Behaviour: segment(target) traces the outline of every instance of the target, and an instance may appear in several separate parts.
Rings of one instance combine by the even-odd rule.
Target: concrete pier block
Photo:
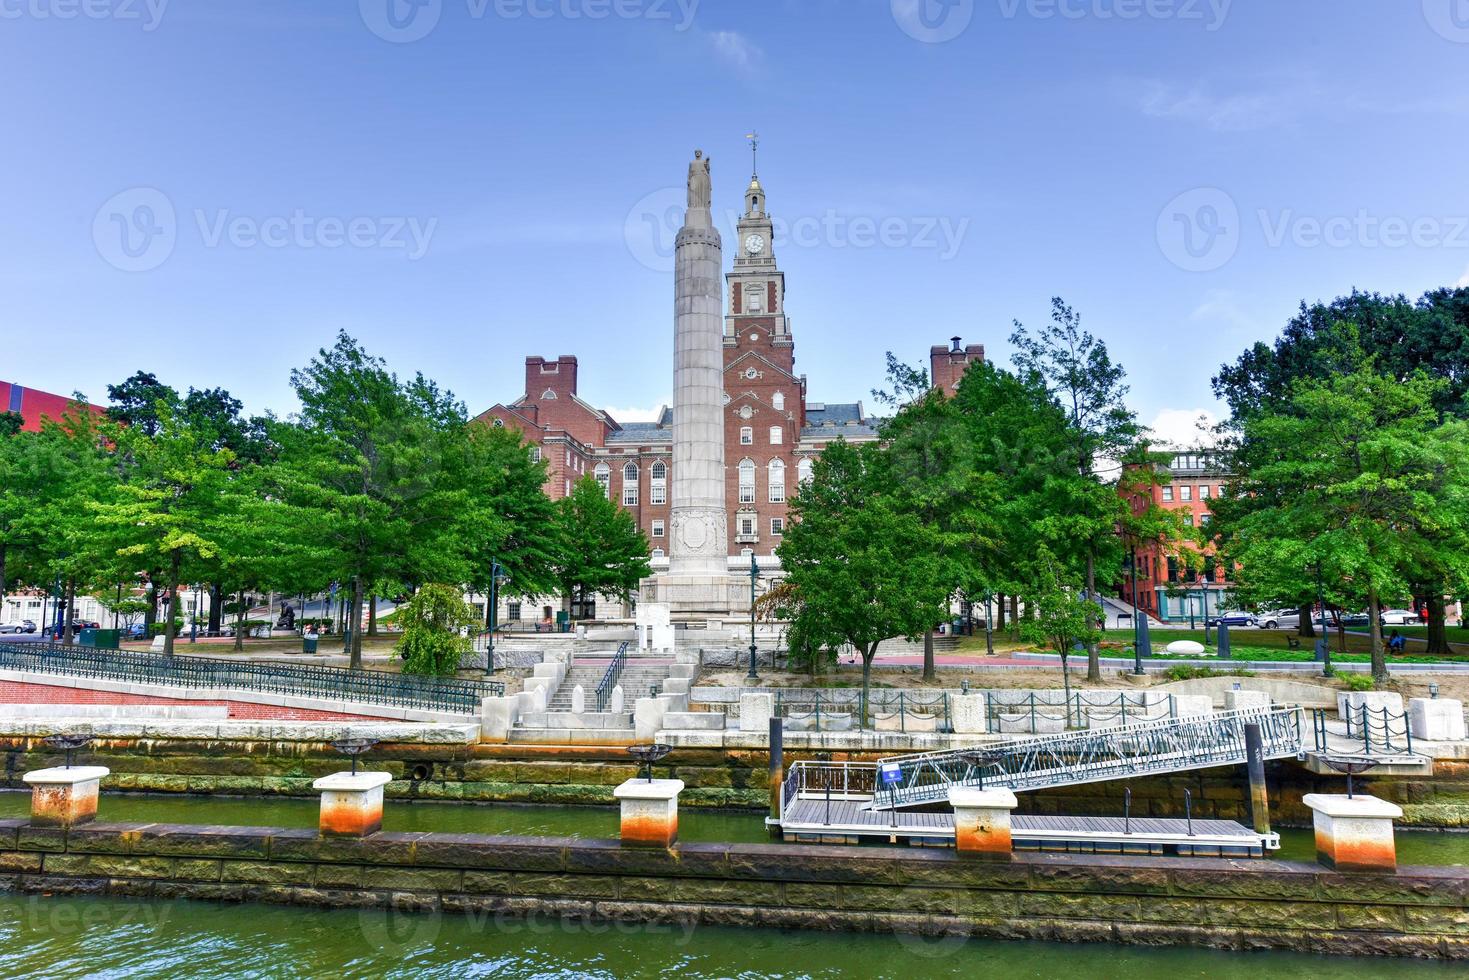
[[[510,732],[521,716],[522,695],[481,698],[481,738],[487,741],[506,742]]]
[[[1362,708],[1367,708],[1370,714],[1376,714],[1379,718],[1384,707],[1391,714],[1400,714],[1404,711],[1402,696],[1396,692],[1372,691],[1338,692],[1337,699],[1338,715],[1344,719],[1350,710],[1354,718],[1359,720]]]
[[[1193,716],[1213,713],[1213,698],[1208,695],[1174,695],[1174,709],[1177,717]]]
[[[614,790],[614,796],[621,802],[620,840],[625,845],[653,847],[670,847],[677,841],[678,827],[678,796],[685,784],[679,779],[628,779]]]
[[[1018,804],[1013,792],[1005,788],[985,790],[972,788],[955,787],[949,790],[949,802],[954,807],[956,847],[961,855],[997,860],[1008,860],[1013,852],[1011,829],[1011,812]]]
[[[770,719],[774,713],[774,695],[769,693],[747,692],[740,695],[740,731],[745,732],[768,733]]]
[[[613,713],[621,713],[624,711],[625,695],[622,686],[619,684],[614,686],[610,698],[609,711]]]
[[[985,734],[988,730],[984,696],[977,694],[961,694],[950,699],[951,721],[955,734]]]
[[[100,779],[108,775],[110,770],[104,767],[85,766],[81,767],[60,767],[31,771],[23,776],[23,781],[32,787],[31,823],[36,826],[55,827],[71,827],[94,820],[97,810]]]
[[[667,711],[667,703],[661,698],[640,698],[635,701],[633,715],[635,739],[642,742],[652,741],[659,730],[663,728],[664,717]]]
[[[1462,702],[1456,699],[1413,698],[1408,701],[1408,712],[1411,735],[1415,738],[1433,741],[1462,741],[1467,737]]]
[[[578,684],[573,689],[571,697],[571,709],[574,714],[582,714],[586,709],[585,702],[586,700],[584,687]]]
[[[1393,820],[1402,816],[1401,807],[1375,797],[1359,795],[1351,797],[1333,794],[1306,794],[1302,801],[1312,809],[1318,861],[1326,867],[1349,872],[1390,872],[1396,869]]]
[[[392,780],[391,774],[384,772],[339,772],[317,779],[312,787],[322,793],[319,823],[319,830],[323,836],[346,837],[363,837],[381,830],[383,806],[383,787]]]
[[[1271,705],[1271,697],[1264,691],[1230,690],[1225,692],[1225,710],[1229,711],[1240,710],[1267,710]]]

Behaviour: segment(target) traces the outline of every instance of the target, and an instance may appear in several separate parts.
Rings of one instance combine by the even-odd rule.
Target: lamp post
[[[195,603],[194,601],[191,617],[191,632],[190,643],[193,644],[197,643],[198,623],[200,604],[200,594],[198,582],[195,586]]]
[[[509,581],[510,576],[504,572],[504,567],[492,559],[491,568],[488,616],[487,658],[486,675],[494,674],[494,635],[497,624],[498,602],[498,593],[500,584],[504,581]]]
[[[1317,656],[1323,663],[1323,676],[1329,677],[1331,673],[1329,641],[1327,637],[1326,616],[1326,605],[1324,599],[1324,582],[1321,562],[1318,558],[1317,566],[1318,588],[1318,600],[1321,611],[1320,623],[1321,627],[1320,636],[1316,643]]]
[[[751,604],[750,615],[750,658],[747,679],[758,679],[757,668],[756,618],[756,610],[755,606],[756,598],[757,578],[759,570],[755,554],[752,550],[750,568],[750,600]]]
[[[988,592],[985,597],[985,632],[987,656],[994,656],[991,611],[991,601],[992,597]]]
[[[1201,578],[1200,582],[1201,588],[1202,614],[1204,629],[1204,635],[1203,640],[1206,646],[1209,642],[1208,595],[1208,580],[1207,576],[1201,574]]]

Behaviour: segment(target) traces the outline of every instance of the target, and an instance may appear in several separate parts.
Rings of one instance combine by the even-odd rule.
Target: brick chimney
[[[984,345],[961,346],[961,337],[952,337],[949,346],[935,345],[930,349],[931,380],[932,386],[946,392],[952,392],[972,361],[984,361]]]
[[[527,399],[532,402],[540,402],[545,392],[550,391],[559,397],[575,396],[577,392],[577,379],[578,361],[575,355],[562,355],[551,362],[540,356],[528,356],[525,362],[525,391]]]

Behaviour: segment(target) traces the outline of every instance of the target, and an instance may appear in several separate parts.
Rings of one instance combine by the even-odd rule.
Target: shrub
[[[1370,674],[1350,674],[1341,676],[1349,691],[1355,691],[1359,692],[1372,690],[1375,686],[1375,682]]]
[[[478,622],[477,614],[463,599],[461,591],[452,585],[430,584],[423,587],[403,606],[399,608],[397,618],[403,627],[403,633],[395,648],[405,661],[403,669],[405,673],[441,676],[452,675],[457,670],[460,658],[472,648],[468,630]]]
[[[1219,676],[1218,672],[1207,666],[1196,666],[1189,664],[1177,664],[1168,668],[1165,675],[1174,680],[1186,680]]]

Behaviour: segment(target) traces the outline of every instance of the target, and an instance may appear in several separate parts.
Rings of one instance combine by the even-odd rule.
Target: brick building
[[[753,177],[745,193],[745,210],[738,223],[732,268],[726,274],[724,336],[724,425],[730,567],[743,572],[751,554],[759,555],[762,567],[771,568],[788,518],[787,507],[798,481],[809,475],[812,460],[831,441],[865,442],[877,439],[877,424],[860,402],[827,403],[808,400],[806,376],[796,373],[795,340],[786,306],[785,278],[773,252],[773,229],[760,180]],[[667,567],[673,437],[672,410],[665,406],[654,423],[622,423],[578,397],[578,357],[564,354],[551,361],[535,355],[526,358],[524,395],[514,401],[489,408],[479,418],[492,425],[517,427],[548,466],[546,492],[555,499],[567,495],[575,481],[589,474],[602,483],[610,497],[632,512],[651,544],[654,570]],[[929,361],[934,383],[951,389],[971,361],[984,359],[983,346],[962,347],[956,337],[951,345],[933,347]]]
[[[1191,541],[1184,546],[1202,555],[1202,571],[1188,571],[1177,557],[1164,555],[1157,542],[1142,542],[1135,551],[1137,570],[1135,599],[1131,574],[1126,576],[1118,591],[1119,597],[1164,622],[1176,622],[1202,618],[1206,601],[1211,616],[1232,602],[1226,569],[1215,564],[1212,546],[1203,548]],[[1211,517],[1210,502],[1222,495],[1230,474],[1209,450],[1176,451],[1166,469],[1172,481],[1151,488],[1151,498],[1134,493],[1129,499],[1134,513],[1140,513],[1150,502],[1164,508],[1183,512],[1187,527],[1206,527]]]
[[[0,412],[12,412],[20,415],[23,420],[22,427],[23,431],[39,431],[43,418],[59,421],[75,402],[73,398],[29,388],[10,382],[0,381]],[[89,409],[100,416],[105,410],[97,405],[88,405]]]

